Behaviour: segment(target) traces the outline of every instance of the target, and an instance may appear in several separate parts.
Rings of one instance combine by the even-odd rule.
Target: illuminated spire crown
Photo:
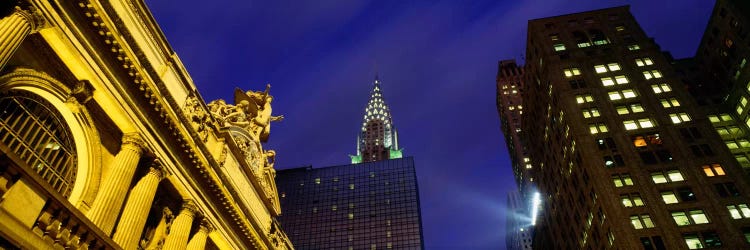
[[[396,128],[393,125],[390,110],[383,97],[379,78],[376,74],[372,91],[370,93],[370,97],[364,115],[361,130],[358,139],[357,151],[357,156],[351,156],[353,163],[366,162],[397,158],[401,158],[401,151],[398,147]]]

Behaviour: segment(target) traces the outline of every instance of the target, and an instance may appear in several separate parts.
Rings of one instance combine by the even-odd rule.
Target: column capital
[[[183,199],[182,209],[180,213],[184,212],[188,212],[191,216],[193,216],[198,213],[199,213],[199,210],[195,203],[190,199],[185,199],[184,201]]]
[[[214,230],[214,226],[212,225],[210,221],[209,221],[204,218],[205,219],[202,219],[199,225],[199,231],[203,231],[208,234]]]
[[[162,180],[165,176],[166,178],[166,173],[160,160],[159,159],[155,159],[151,164],[149,168],[149,173],[148,171],[147,175],[152,175],[157,176],[158,180]]]
[[[31,28],[31,33],[34,33],[46,27],[48,23],[43,16],[35,7],[31,6],[27,8],[23,8],[20,6],[16,6],[12,15],[18,15],[28,21]]]
[[[142,137],[137,133],[127,133],[123,135],[122,140],[122,147],[129,146],[135,147],[140,153],[145,148],[146,144]]]

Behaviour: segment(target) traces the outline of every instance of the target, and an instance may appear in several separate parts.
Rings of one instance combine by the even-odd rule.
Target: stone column
[[[131,191],[126,202],[116,230],[113,239],[124,249],[137,249],[139,238],[143,230],[158,187],[159,182],[163,179],[164,174],[157,159],[146,175],[142,177]]]
[[[185,249],[187,245],[192,224],[197,208],[192,201],[186,200],[183,204],[183,206],[179,214],[172,223],[169,232],[165,241],[162,249]]]
[[[198,232],[191,238],[188,244],[186,249],[189,250],[203,250],[205,247],[208,235],[213,229],[213,228],[209,223],[208,221],[204,220],[202,220]]]
[[[38,13],[33,13],[32,11],[24,10],[17,6],[14,11],[9,15],[0,19],[0,70],[2,70],[23,41],[29,34],[36,31],[43,26],[44,21]]]
[[[100,227],[103,232],[108,235],[112,232],[114,225],[121,208],[136,169],[145,144],[139,135],[133,133],[124,135],[121,148],[113,160],[108,174],[101,184],[91,208],[87,214],[90,220]]]

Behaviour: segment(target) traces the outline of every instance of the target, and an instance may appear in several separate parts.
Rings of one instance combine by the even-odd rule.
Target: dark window
[[[578,80],[573,80],[569,81],[571,88],[572,89],[586,88],[586,84],[584,80],[582,79],[576,79]]]
[[[740,194],[733,183],[717,183],[719,184],[714,184],[717,192],[718,193],[720,197],[739,196],[740,196]]]
[[[689,188],[681,188],[677,190],[677,192],[679,196],[681,201],[695,201],[696,199],[695,195],[691,189]]]
[[[702,234],[706,245],[706,247],[718,247],[722,246],[722,243],[717,233],[715,232],[705,232]]]
[[[654,247],[652,243],[650,238],[646,237],[641,237],[640,240],[645,250],[654,250]]]
[[[617,147],[613,139],[614,138],[609,137],[607,138],[602,138],[597,140],[597,144],[600,150],[610,149],[613,150],[613,151],[617,149]]]
[[[671,162],[673,159],[671,153],[667,150],[659,150],[655,152],[661,162]]]
[[[646,152],[641,152],[639,153],[640,157],[644,164],[657,164],[658,162],[656,158],[652,152],[648,151]]]

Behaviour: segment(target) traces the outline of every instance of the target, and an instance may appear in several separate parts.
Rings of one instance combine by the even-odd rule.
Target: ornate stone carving
[[[206,142],[208,138],[208,126],[206,125],[210,123],[210,116],[203,106],[201,105],[202,101],[192,92],[187,98],[183,107],[183,112],[190,122],[192,126],[198,134],[201,141]]]
[[[80,104],[85,104],[90,100],[93,98],[93,94],[94,88],[88,80],[82,80],[78,82],[77,82],[74,89],[72,91],[71,96],[75,98]]]
[[[257,140],[263,142],[267,141],[270,130],[270,122],[283,120],[283,116],[272,116],[271,102],[274,98],[268,94],[270,86],[268,84],[265,91],[250,91],[244,92],[240,89],[236,89],[234,94],[235,104],[228,104],[222,99],[215,100],[209,103],[208,106],[211,113],[217,120],[222,127],[234,126],[242,128],[248,132]]]
[[[137,148],[137,150],[141,150],[138,152],[140,152],[145,148],[146,144],[144,140],[142,138],[138,133],[128,133],[123,135],[122,140],[122,144],[121,142],[122,147],[131,146]]]
[[[143,249],[160,249],[163,244],[170,226],[174,218],[173,214],[169,208],[165,207],[162,211],[162,216],[159,222],[156,227],[147,229],[144,233],[144,237],[140,240],[140,247]]]

